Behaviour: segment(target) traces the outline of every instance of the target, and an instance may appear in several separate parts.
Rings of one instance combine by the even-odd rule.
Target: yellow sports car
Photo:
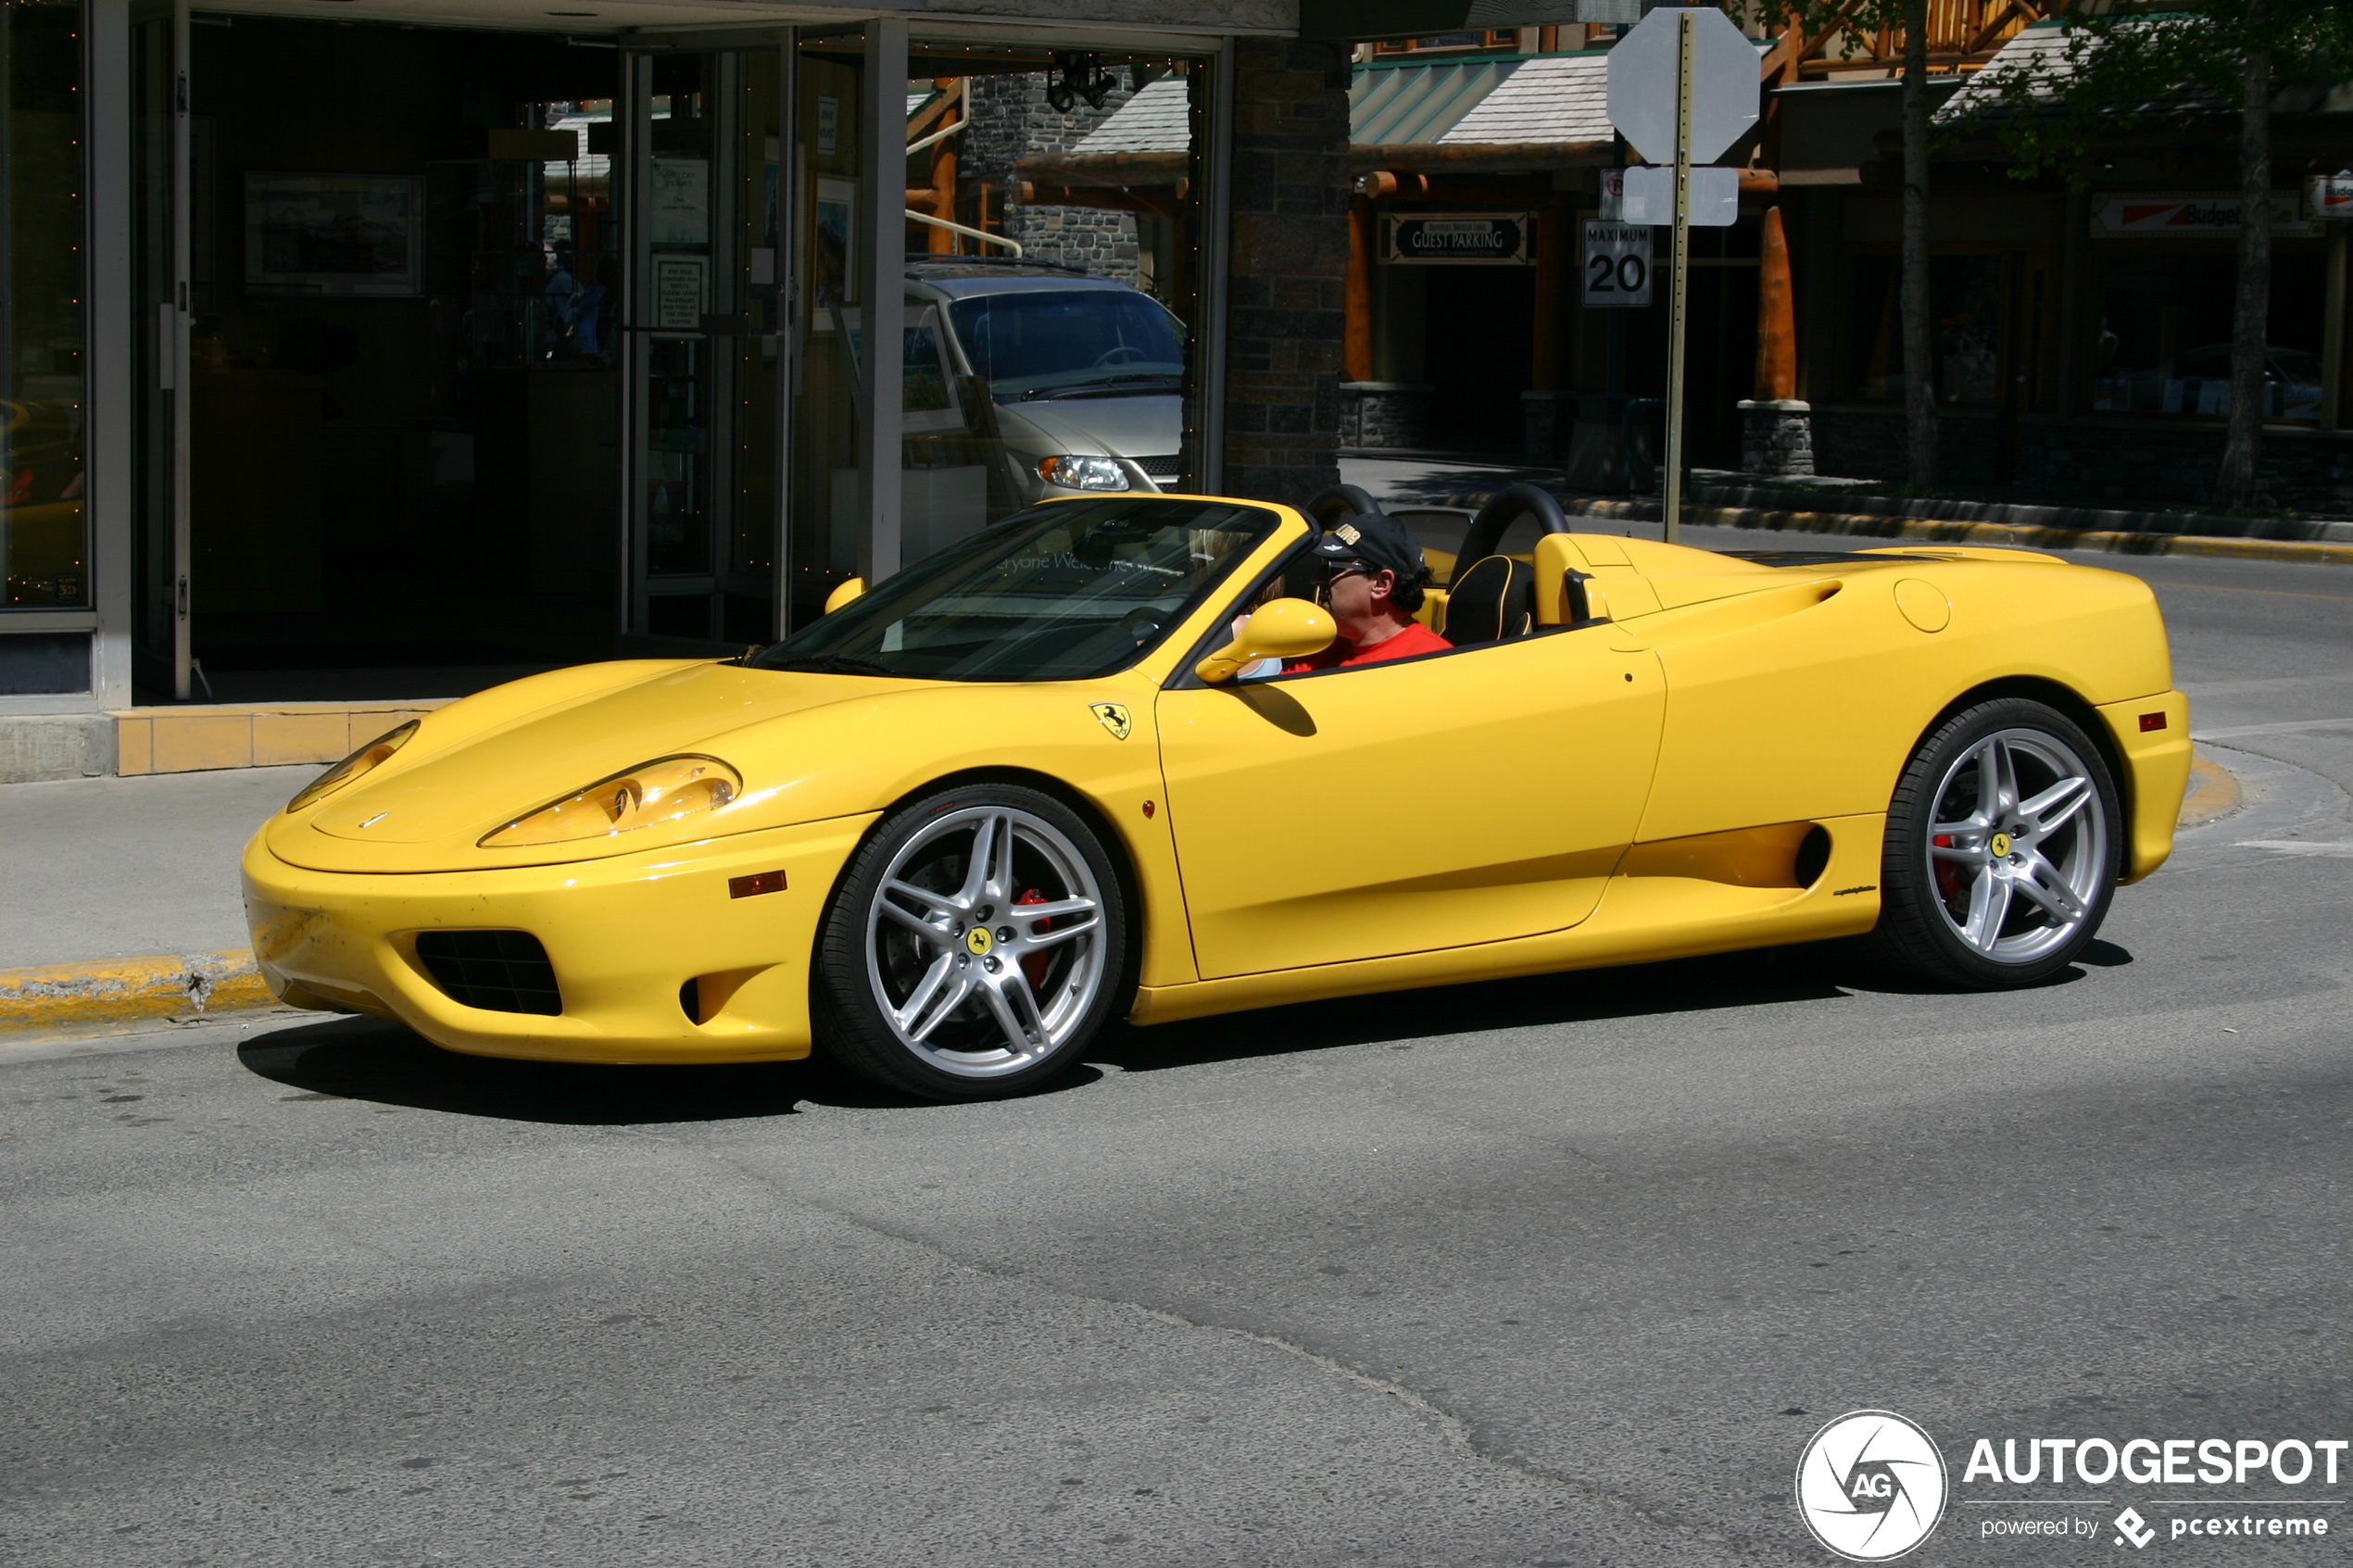
[[[612,662],[541,674],[470,697],[390,733],[319,778],[254,836],[243,864],[254,947],[271,989],[290,1005],[395,1018],[446,1048],[493,1056],[631,1063],[799,1059],[817,1047],[884,1084],[940,1099],[1012,1093],[1066,1069],[1114,1014],[1142,1024],[1316,998],[1870,934],[1888,956],[1950,985],[2018,986],[2064,967],[2095,935],[2114,892],[2166,859],[2189,763],[2187,721],[2154,597],[2140,580],[2030,553],[1934,547],[1733,555],[1573,531],[1549,496],[1521,488],[1482,511],[1418,615],[1448,640],[1422,656],[1286,673],[1330,641],[1334,621],[1308,599],[1317,528],[1299,510],[1242,500],[1155,495],[1057,500],[1006,518],[740,659]],[[1497,553],[1516,519],[1534,547]]]

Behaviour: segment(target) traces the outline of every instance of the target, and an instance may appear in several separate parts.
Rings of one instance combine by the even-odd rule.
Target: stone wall
[[[960,176],[990,181],[1001,193],[1022,157],[1066,151],[1101,125],[1133,94],[1129,74],[1124,69],[1113,71],[1121,83],[1098,111],[1080,100],[1067,115],[1053,108],[1045,96],[1050,76],[1042,72],[975,77],[968,86],[971,127],[960,139]],[[1135,286],[1138,282],[1138,235],[1133,215],[1094,208],[1007,203],[1002,209],[1003,233],[1024,245],[1026,258],[1073,267]]]
[[[1347,231],[1350,65],[1347,45],[1252,38],[1236,44],[1225,489],[1234,495],[1301,505],[1338,482]]]

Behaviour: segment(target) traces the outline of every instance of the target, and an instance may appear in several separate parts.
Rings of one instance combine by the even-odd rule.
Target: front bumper
[[[618,1064],[800,1059],[810,1052],[809,968],[826,897],[875,814],[862,814],[601,859],[527,868],[413,874],[359,874],[311,871],[279,860],[256,835],[242,862],[246,914],[259,971],[274,995],[296,1007],[363,1012],[398,1021],[444,1048],[491,1056]],[[525,931],[545,947],[562,996],[562,1012],[548,1017],[463,1006],[441,990],[417,955],[417,936],[434,931]],[[781,891],[732,897],[730,879],[782,872]],[[692,979],[698,1013],[687,1016],[681,989]]]

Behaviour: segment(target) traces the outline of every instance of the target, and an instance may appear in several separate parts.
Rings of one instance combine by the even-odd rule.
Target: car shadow
[[[771,1118],[794,1114],[804,1105],[916,1110],[931,1108],[931,1102],[881,1089],[821,1057],[794,1062],[618,1066],[497,1059],[442,1050],[400,1023],[348,1016],[278,1030],[241,1043],[237,1054],[247,1072],[303,1094],[494,1119],[560,1125],[623,1126]],[[1036,1091],[1051,1092],[1102,1076],[1088,1067]]]
[[[1635,966],[1574,972],[1298,1004],[1146,1027],[1123,1024],[1109,1032],[1087,1059],[1127,1072],[1151,1072],[1215,1061],[1519,1028],[1566,1025],[1686,1012],[1843,1000],[1858,993],[1928,996],[1969,994],[1965,987],[1944,985],[1890,968],[1859,940],[1837,940]],[[2095,940],[2081,960],[2105,969],[2133,962],[2124,949]],[[2040,983],[2041,989],[2086,979],[2083,969],[2071,966]]]
[[[1635,966],[1569,972],[1298,1004],[1148,1027],[1115,1023],[1087,1054],[1085,1062],[1029,1093],[1063,1094],[1102,1079],[1104,1068],[1146,1073],[1222,1061],[1522,1028],[1569,1025],[1628,1018],[1843,1000],[1861,992],[1928,996],[1963,993],[1888,970],[1858,941],[1837,941]],[[783,1117],[807,1107],[921,1111],[934,1103],[882,1089],[821,1056],[797,1062],[617,1066],[484,1058],[442,1050],[401,1024],[369,1018],[339,1017],[248,1037],[237,1049],[246,1071],[305,1097],[343,1098],[468,1116],[554,1125],[629,1126]],[[2129,965],[2133,956],[2112,943],[2095,941],[2080,961],[2102,969]],[[2070,966],[2042,984],[2052,987],[2087,979],[2085,969]]]

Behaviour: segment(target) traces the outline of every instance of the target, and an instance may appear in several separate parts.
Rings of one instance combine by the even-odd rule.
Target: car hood
[[[1157,747],[1115,739],[1091,710],[1100,700],[1149,706],[1153,684],[1132,670],[1098,682],[995,685],[765,671],[727,664],[610,666],[634,677],[535,704],[531,682],[485,693],[429,714],[409,746],[377,771],[300,813],[281,813],[263,830],[270,851],[284,862],[323,872],[420,873],[579,862],[878,809],[926,781],[964,770],[1022,766],[1064,777],[1126,778],[1147,794],[1156,774]],[[483,848],[481,837],[548,803],[648,760],[677,754],[711,755],[737,770],[744,792],[726,809],[614,836],[521,848]],[[569,674],[584,689],[593,674],[576,671],[535,679],[553,684]]]
[[[998,415],[1000,431],[1009,443],[1038,453],[1139,457],[1172,455],[1181,450],[1182,398],[1176,395],[1138,395],[1110,397],[1042,400],[1000,406]]]

